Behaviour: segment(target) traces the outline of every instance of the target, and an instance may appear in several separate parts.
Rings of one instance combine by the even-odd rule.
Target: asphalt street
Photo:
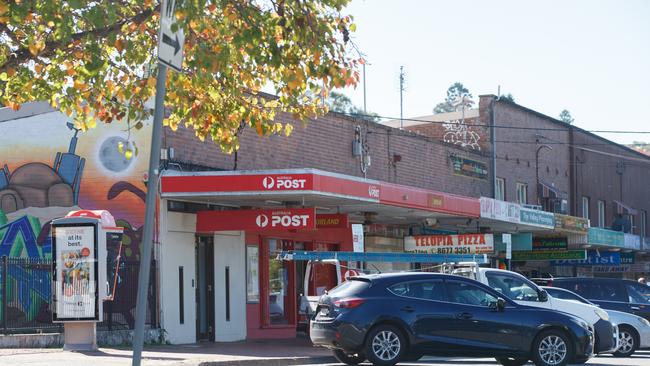
[[[650,349],[643,351],[637,351],[632,357],[626,358],[619,358],[608,355],[598,356],[589,360],[585,365],[594,366],[650,366]],[[494,359],[488,359],[444,358],[438,358],[430,357],[424,358],[418,362],[399,363],[400,366],[419,366],[423,365],[440,366],[500,366]],[[328,366],[343,365],[339,363],[326,363],[317,365]],[[529,362],[527,366],[534,366],[533,362]],[[369,362],[362,365],[371,365]]]

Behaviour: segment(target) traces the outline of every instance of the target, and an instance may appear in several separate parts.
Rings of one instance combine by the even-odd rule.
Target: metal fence
[[[0,262],[0,334],[56,332],[62,331],[62,325],[58,323],[52,323],[51,300],[52,260],[39,258],[21,258],[1,257]],[[103,321],[98,324],[98,329],[133,329],[136,302],[139,265],[139,261],[126,261],[120,263],[115,297],[113,301],[107,301],[103,303]],[[154,260],[151,267],[146,324],[157,327],[156,290],[156,264]]]

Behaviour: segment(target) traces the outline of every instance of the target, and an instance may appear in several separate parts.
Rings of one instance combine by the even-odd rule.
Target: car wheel
[[[574,351],[569,339],[566,334],[558,330],[549,330],[543,332],[536,337],[532,350],[532,359],[536,366],[564,366],[571,360],[574,358]]]
[[[391,366],[399,362],[402,356],[405,352],[406,343],[402,333],[396,327],[388,325],[379,325],[371,330],[366,340],[365,349],[366,358],[374,365],[379,366]]]
[[[521,358],[505,357],[499,357],[495,358],[497,362],[504,366],[520,366],[525,365],[528,361],[528,359]]]
[[[357,353],[358,354],[349,354],[337,349],[333,351],[335,357],[338,361],[347,365],[356,365],[365,361],[365,357],[361,354]]]
[[[639,344],[639,340],[637,334],[631,327],[627,326],[621,326],[619,329],[619,348],[612,354],[617,357],[628,357],[632,355],[637,349]]]

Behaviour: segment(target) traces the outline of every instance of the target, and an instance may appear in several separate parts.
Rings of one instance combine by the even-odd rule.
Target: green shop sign
[[[568,249],[567,238],[535,238],[532,243],[532,250],[537,251],[565,251]]]
[[[544,252],[540,251],[512,251],[512,260],[517,261],[537,261],[560,260],[586,260],[586,250],[570,250],[568,251],[548,251]]]
[[[588,233],[588,244],[602,245],[618,247],[624,248],[625,244],[625,236],[623,232],[615,231],[599,228],[589,228]]]
[[[525,224],[553,229],[555,226],[555,217],[553,213],[537,210],[525,208],[520,208],[520,223]]]

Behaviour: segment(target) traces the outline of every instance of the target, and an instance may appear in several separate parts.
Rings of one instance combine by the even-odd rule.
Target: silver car
[[[618,349],[613,354],[619,357],[627,357],[632,355],[637,349],[650,348],[650,322],[646,319],[633,314],[612,310],[605,310],[609,315],[610,321],[618,326],[619,332],[619,340]],[[551,296],[562,299],[575,301],[588,304],[599,306],[575,293],[565,289],[556,287],[543,287]]]

